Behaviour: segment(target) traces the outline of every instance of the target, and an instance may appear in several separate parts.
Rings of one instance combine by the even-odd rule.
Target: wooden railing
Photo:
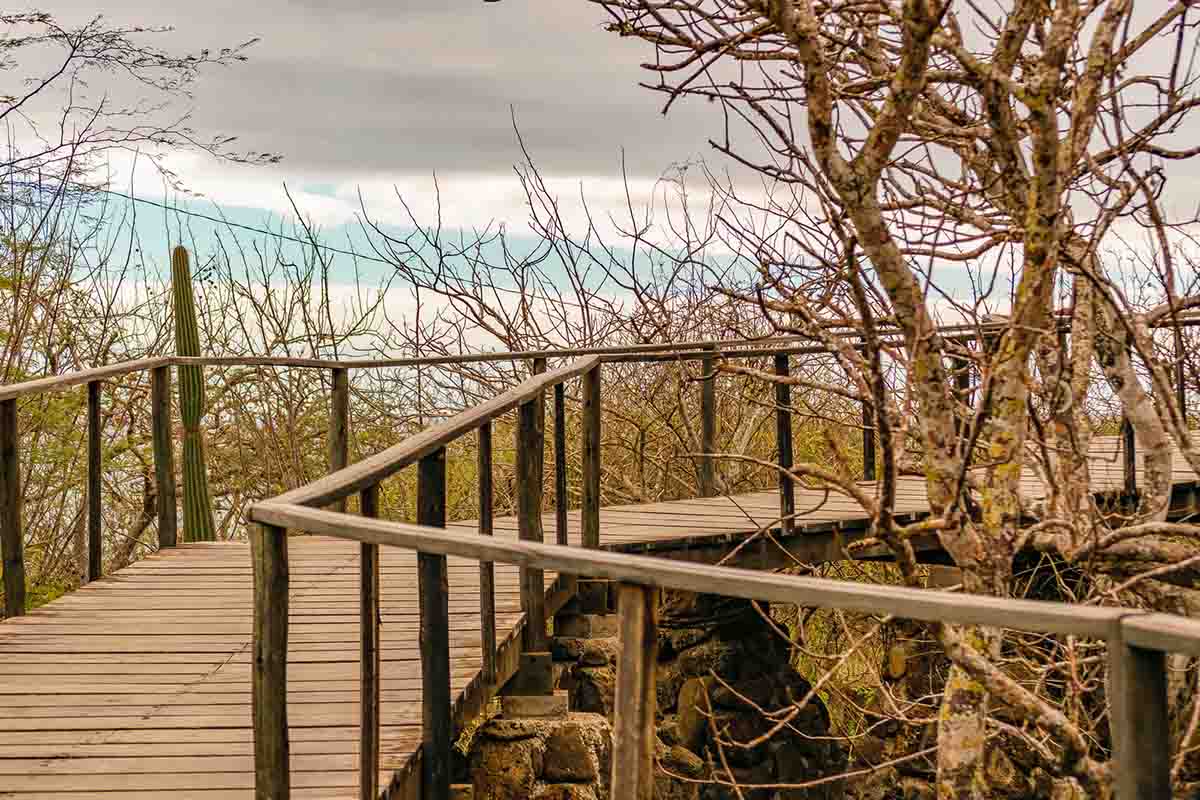
[[[378,546],[389,545],[418,552],[422,679],[421,797],[443,800],[450,796],[450,751],[453,734],[449,671],[447,555],[477,560],[481,566],[482,663],[485,681],[497,682],[492,564],[499,562],[520,566],[523,650],[545,649],[544,572],[617,581],[622,644],[615,701],[612,796],[649,799],[653,781],[657,589],[666,588],[951,623],[983,625],[1104,640],[1109,643],[1111,727],[1119,798],[1169,798],[1165,652],[1200,654],[1200,624],[1184,618],[1132,610],[995,598],[787,576],[599,551],[600,391],[602,363],[615,360],[702,359],[702,414],[715,420],[714,358],[772,354],[776,373],[788,374],[790,349],[731,352],[708,346],[686,353],[586,356],[549,372],[536,362],[533,376],[515,388],[362,461],[248,509],[248,519],[262,527],[252,531],[255,569],[254,675],[256,781],[260,798],[287,798],[290,778],[287,714],[287,535],[290,530],[357,540],[362,548],[361,664],[361,798],[377,796],[379,759]],[[577,377],[583,381],[583,549],[566,547],[562,458],[556,458],[556,545],[542,544],[541,516],[544,391],[555,389],[555,453],[565,452],[563,383]],[[491,425],[496,416],[517,409],[516,466],[519,542],[491,537]],[[478,432],[480,536],[447,532],[445,528],[445,447],[473,431]],[[418,470],[417,525],[374,519],[379,482],[414,464]],[[778,451],[782,466],[791,464],[790,394],[786,384],[776,385]],[[362,518],[321,509],[358,492],[362,498]],[[786,520],[795,507],[789,480],[780,483],[781,517]],[[705,454],[712,454],[715,424],[702,424]],[[874,441],[864,412],[864,450]],[[874,478],[874,466],[867,457],[863,477]]]
[[[565,351],[535,351],[467,354],[447,357],[341,360],[275,357],[159,357],[147,358],[0,386],[0,557],[3,561],[4,617],[23,615],[26,608],[20,436],[16,404],[23,398],[85,386],[87,401],[86,508],[87,538],[85,581],[97,580],[102,575],[102,440],[101,388],[105,381],[148,370],[151,374],[151,436],[156,487],[158,547],[175,547],[179,538],[175,460],[172,436],[171,369],[180,366],[222,367],[249,366],[329,370],[330,378],[329,467],[334,473],[349,465],[349,437],[350,371],[495,362],[526,362],[534,373],[545,368],[547,359],[588,358],[611,363],[686,361],[702,361],[700,399],[701,427],[698,481],[702,496],[715,494],[716,406],[715,359],[775,357],[777,363],[791,356],[827,353],[826,348],[796,345],[800,337],[777,337],[753,340],[709,341],[588,348]],[[284,495],[289,502],[321,504],[310,495],[331,494],[322,501],[343,505],[346,498],[420,458],[387,467],[381,475],[368,474],[374,464],[390,464],[395,447],[354,465],[353,475],[361,486],[348,492],[327,491],[341,484],[330,477]],[[589,435],[582,443],[584,474],[599,476],[600,384],[598,371],[583,380],[583,415]],[[559,369],[543,380],[544,390],[554,387],[555,463],[565,463],[565,395]],[[598,543],[599,477],[593,477],[583,493],[584,542]],[[563,471],[554,476],[557,540],[565,543],[567,478]],[[790,450],[791,424],[780,422],[780,448]],[[397,446],[404,450],[430,433],[425,432]],[[479,427],[480,444],[490,440],[490,432]],[[873,429],[864,429],[864,443],[874,441]],[[781,492],[791,492],[791,481],[780,480]],[[505,401],[499,398],[480,407],[483,411]],[[541,426],[542,404],[536,405],[536,421]],[[490,509],[481,508],[481,517],[490,517]]]
[[[26,606],[20,446],[17,403],[20,398],[86,385],[87,389],[87,561],[86,580],[102,577],[102,441],[101,388],[103,381],[142,371],[151,371],[151,425],[157,501],[158,546],[175,547],[178,537],[170,388],[172,366],[255,366],[330,370],[332,393],[328,442],[330,469],[336,473],[349,465],[349,374],[351,369],[379,369],[505,361],[530,363],[533,373],[545,368],[547,358],[595,358],[606,363],[700,361],[700,453],[697,459],[697,484],[702,497],[716,494],[716,359],[773,358],[776,374],[788,375],[790,356],[829,353],[826,347],[798,344],[806,340],[794,336],[730,341],[708,341],[587,348],[573,350],[484,353],[418,358],[337,360],[310,358],[252,357],[154,357],[0,386],[0,558],[3,562],[4,616],[23,615]],[[359,484],[349,493],[339,493],[340,479],[331,477],[285,494],[278,500],[314,505],[322,498],[343,508],[347,495],[364,489],[418,459],[392,465],[393,455],[412,445],[407,441],[355,465],[350,475]],[[581,443],[585,473],[599,476],[600,385],[598,368],[583,384],[583,413],[589,437]],[[776,383],[777,451],[781,468],[792,467],[792,429],[789,385]],[[862,400],[863,479],[872,480],[877,475],[875,409]],[[584,542],[598,543],[599,490],[589,483],[582,497]],[[1138,491],[1132,426],[1127,423],[1121,428],[1125,494],[1132,496]],[[547,379],[544,388],[555,388],[555,463],[563,463],[565,399],[562,381]],[[989,326],[944,326],[939,333],[964,345],[994,337],[1003,325]],[[779,482],[781,527],[791,529],[794,509],[793,482],[781,470]],[[564,543],[566,523],[566,474],[555,474],[556,526],[559,543]],[[970,366],[962,360],[953,365],[959,392],[971,391]],[[1177,327],[1200,325],[1200,316],[1192,315],[1162,323],[1176,328],[1175,348],[1183,347]],[[833,333],[862,348],[862,333],[845,327]],[[1183,407],[1183,361],[1175,369],[1177,400]],[[893,329],[884,329],[880,345],[902,346]],[[481,446],[491,433],[478,426]],[[371,473],[372,465],[387,465],[380,474]],[[481,518],[490,516],[490,508],[480,507]],[[542,404],[534,412],[540,426]],[[468,419],[462,430],[472,429]]]
[[[985,624],[1107,639],[1116,690],[1111,700],[1122,797],[1158,797],[1166,779],[1164,652],[1200,653],[1200,628],[1190,620],[1123,609],[1097,609],[835,583],[671,562],[599,551],[601,392],[603,362],[701,361],[699,488],[704,495],[715,493],[716,359],[772,357],[777,374],[788,374],[791,355],[828,353],[823,347],[796,346],[794,337],[765,340],[601,348],[580,351],[483,354],[451,358],[340,361],[280,358],[152,358],[0,387],[0,547],[3,551],[6,615],[24,613],[18,398],[86,384],[88,403],[88,579],[100,576],[100,382],[143,370],[151,371],[152,437],[158,497],[159,547],[174,547],[177,537],[169,369],[182,365],[219,366],[240,365],[329,369],[332,387],[329,450],[330,475],[251,507],[248,518],[264,527],[252,534],[255,573],[255,696],[256,773],[260,796],[286,797],[288,777],[286,708],[287,528],[354,539],[361,543],[362,795],[373,796],[378,782],[379,721],[379,544],[401,546],[419,552],[424,711],[422,761],[426,797],[443,797],[448,790],[451,725],[445,556],[457,555],[480,560],[484,681],[498,682],[492,564],[497,561],[522,567],[523,650],[545,647],[543,570],[620,581],[621,632],[628,643],[620,667],[614,796],[634,796],[648,784],[653,706],[652,657],[656,588],[674,588],[943,621]],[[505,360],[529,362],[533,375],[517,387],[354,464],[349,464],[349,370]],[[471,432],[478,436],[480,537],[446,533],[445,447]],[[492,538],[492,421],[516,409],[519,543]],[[566,381],[582,382],[582,550],[566,548]],[[417,526],[377,520],[380,482],[410,465],[418,469]],[[555,545],[544,545],[541,521],[545,392],[554,391]],[[777,383],[777,444],[781,466],[791,466],[791,403],[789,386]],[[875,477],[873,410],[863,401],[864,478]],[[780,515],[787,527],[794,507],[791,480],[780,480]],[[360,497],[361,518],[339,512],[355,493]],[[546,372],[546,358],[577,359]],[[976,328],[955,333],[966,341]],[[1142,734],[1131,733],[1137,716]]]
[[[449,677],[447,665],[445,559],[451,556],[618,582],[621,648],[616,687],[612,797],[649,798],[652,790],[657,590],[664,588],[920,620],[987,626],[1108,641],[1109,697],[1117,795],[1121,799],[1170,797],[1165,652],[1200,656],[1200,623],[1183,617],[1127,609],[1011,599],[830,580],[703,565],[614,552],[458,533],[427,525],[406,524],[321,510],[275,500],[254,504],[249,516],[262,527],[252,534],[255,554],[255,652],[254,671],[256,775],[259,798],[287,798],[289,782],[286,669],[287,649],[287,530],[293,530],[357,541],[365,547],[392,546],[416,551],[423,560],[421,602],[424,737],[422,797],[440,800],[449,796]],[[363,758],[377,757],[378,670],[364,669],[364,703],[372,707],[363,716]],[[433,453],[423,463],[424,509],[438,508],[441,463]],[[364,780],[364,796],[374,796],[375,785]],[[368,664],[366,639],[374,635],[365,627],[364,664]],[[377,603],[378,595],[364,590],[363,597]]]

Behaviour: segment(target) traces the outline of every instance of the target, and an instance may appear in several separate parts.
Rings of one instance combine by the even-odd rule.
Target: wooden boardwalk
[[[251,796],[254,778],[250,707],[252,576],[246,543],[189,544],[158,553],[28,614],[0,623],[0,798],[242,798]],[[293,794],[298,797],[353,797],[357,796],[359,547],[349,542],[304,536],[290,539],[289,717],[291,726]],[[381,548],[383,724],[380,781],[403,780],[421,736],[416,557],[412,552]],[[606,508],[600,514],[604,545],[660,552],[708,546],[726,548],[776,519],[780,500],[774,491],[739,496]],[[470,685],[480,669],[479,574],[476,562],[449,559],[452,691],[456,696]],[[820,531],[854,527],[863,515],[854,503],[820,491],[798,491],[797,510],[804,515],[795,538],[820,537]],[[515,638],[520,622],[517,569],[496,566],[498,638]],[[1097,489],[1120,487],[1122,465],[1112,440],[1098,440],[1095,450]],[[899,511],[916,514],[926,509],[919,478],[902,481]],[[496,519],[497,536],[516,537],[515,519]],[[1177,463],[1179,485],[1195,487],[1195,475]],[[571,512],[572,544],[578,544],[579,512]],[[545,516],[546,539],[553,540],[553,514]],[[1041,485],[1029,478],[1026,493],[1037,497]],[[474,522],[451,525],[472,532]]]

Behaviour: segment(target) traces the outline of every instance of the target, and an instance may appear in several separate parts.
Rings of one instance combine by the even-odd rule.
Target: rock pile
[[[656,791],[658,800],[733,800],[739,794],[730,784],[739,783],[744,800],[834,800],[844,795],[839,781],[803,788],[780,788],[777,784],[800,784],[844,771],[847,757],[839,744],[830,737],[828,713],[816,695],[800,706],[812,687],[790,664],[789,646],[749,602],[711,595],[668,593],[661,608],[657,682],[659,724],[657,754],[659,769]],[[552,644],[555,661],[567,663],[560,686],[570,691],[571,708],[612,717],[618,640],[608,636],[594,636],[588,636],[558,635]],[[560,633],[581,633],[573,624],[560,626]],[[771,788],[754,789],[761,784],[776,784]]]

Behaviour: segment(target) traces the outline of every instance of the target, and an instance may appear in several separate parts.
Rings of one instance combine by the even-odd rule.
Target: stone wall
[[[472,743],[469,765],[475,800],[602,800],[609,797],[609,781],[611,766],[611,729],[604,715],[584,713],[571,713],[558,717],[536,718],[494,717],[479,728]]]
[[[734,800],[740,795],[729,783],[738,782],[743,800],[835,800],[844,796],[840,780],[808,788],[752,788],[756,784],[796,784],[843,772],[847,758],[838,742],[829,737],[829,717],[819,697],[797,706],[810,692],[810,684],[791,667],[789,644],[750,603],[717,596],[668,592],[661,605],[657,681],[658,703],[658,775],[656,796],[661,800]],[[553,643],[555,660],[562,665],[561,687],[569,690],[572,709],[612,717],[617,644],[614,625],[604,625],[597,617],[569,617],[559,618]]]

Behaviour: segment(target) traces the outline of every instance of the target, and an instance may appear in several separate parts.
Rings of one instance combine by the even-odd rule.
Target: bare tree
[[[592,0],[609,15],[611,32],[651,44],[647,87],[664,95],[664,110],[692,97],[716,104],[714,149],[769,180],[786,201],[745,203],[780,224],[777,237],[732,220],[728,232],[754,251],[759,284],[755,291],[727,290],[762,309],[777,329],[804,334],[833,350],[856,398],[867,401],[881,438],[882,471],[873,497],[806,464],[795,473],[861,500],[880,541],[889,544],[907,583],[922,580],[910,542],[917,529],[895,522],[896,482],[917,458],[933,514],[919,529],[934,530],[972,592],[1008,595],[1022,591],[1013,566],[1028,547],[1095,572],[1082,600],[1175,604],[1160,588],[1194,556],[1196,528],[1168,524],[1173,452],[1193,470],[1200,464],[1173,382],[1184,374],[1181,331],[1169,348],[1153,330],[1197,305],[1194,273],[1180,267],[1181,232],[1195,218],[1175,215],[1165,192],[1172,163],[1200,154],[1183,133],[1196,102],[1195,33],[1187,2],[1148,5],[1116,0],[981,4],[948,0],[843,3],[806,0]],[[1105,737],[1093,706],[1075,707],[1021,684],[1003,666],[1014,643],[1000,630],[940,627],[934,632],[952,666],[942,688],[937,728],[937,795],[948,798],[982,798],[997,790],[989,758],[1004,758],[1001,741],[1022,738],[1048,773],[1100,797],[1111,790]],[[1087,400],[1098,392],[1116,400],[1144,455],[1136,504],[1115,518],[1092,501],[1090,439],[1099,422]],[[1109,258],[1120,237],[1133,238],[1153,270],[1151,308],[1138,307]],[[970,348],[936,331],[939,313],[968,322],[989,347]],[[954,364],[970,363],[983,376],[971,406],[956,388]],[[977,278],[973,298],[954,297],[938,278],[955,267]],[[896,402],[884,370],[899,364],[911,410]],[[1025,494],[1022,477],[1038,472],[1047,492],[1036,508]],[[989,709],[999,704],[1016,711],[1017,724],[1001,724]],[[860,333],[860,347],[830,331],[844,325]],[[1063,668],[1053,653],[1043,669]]]

